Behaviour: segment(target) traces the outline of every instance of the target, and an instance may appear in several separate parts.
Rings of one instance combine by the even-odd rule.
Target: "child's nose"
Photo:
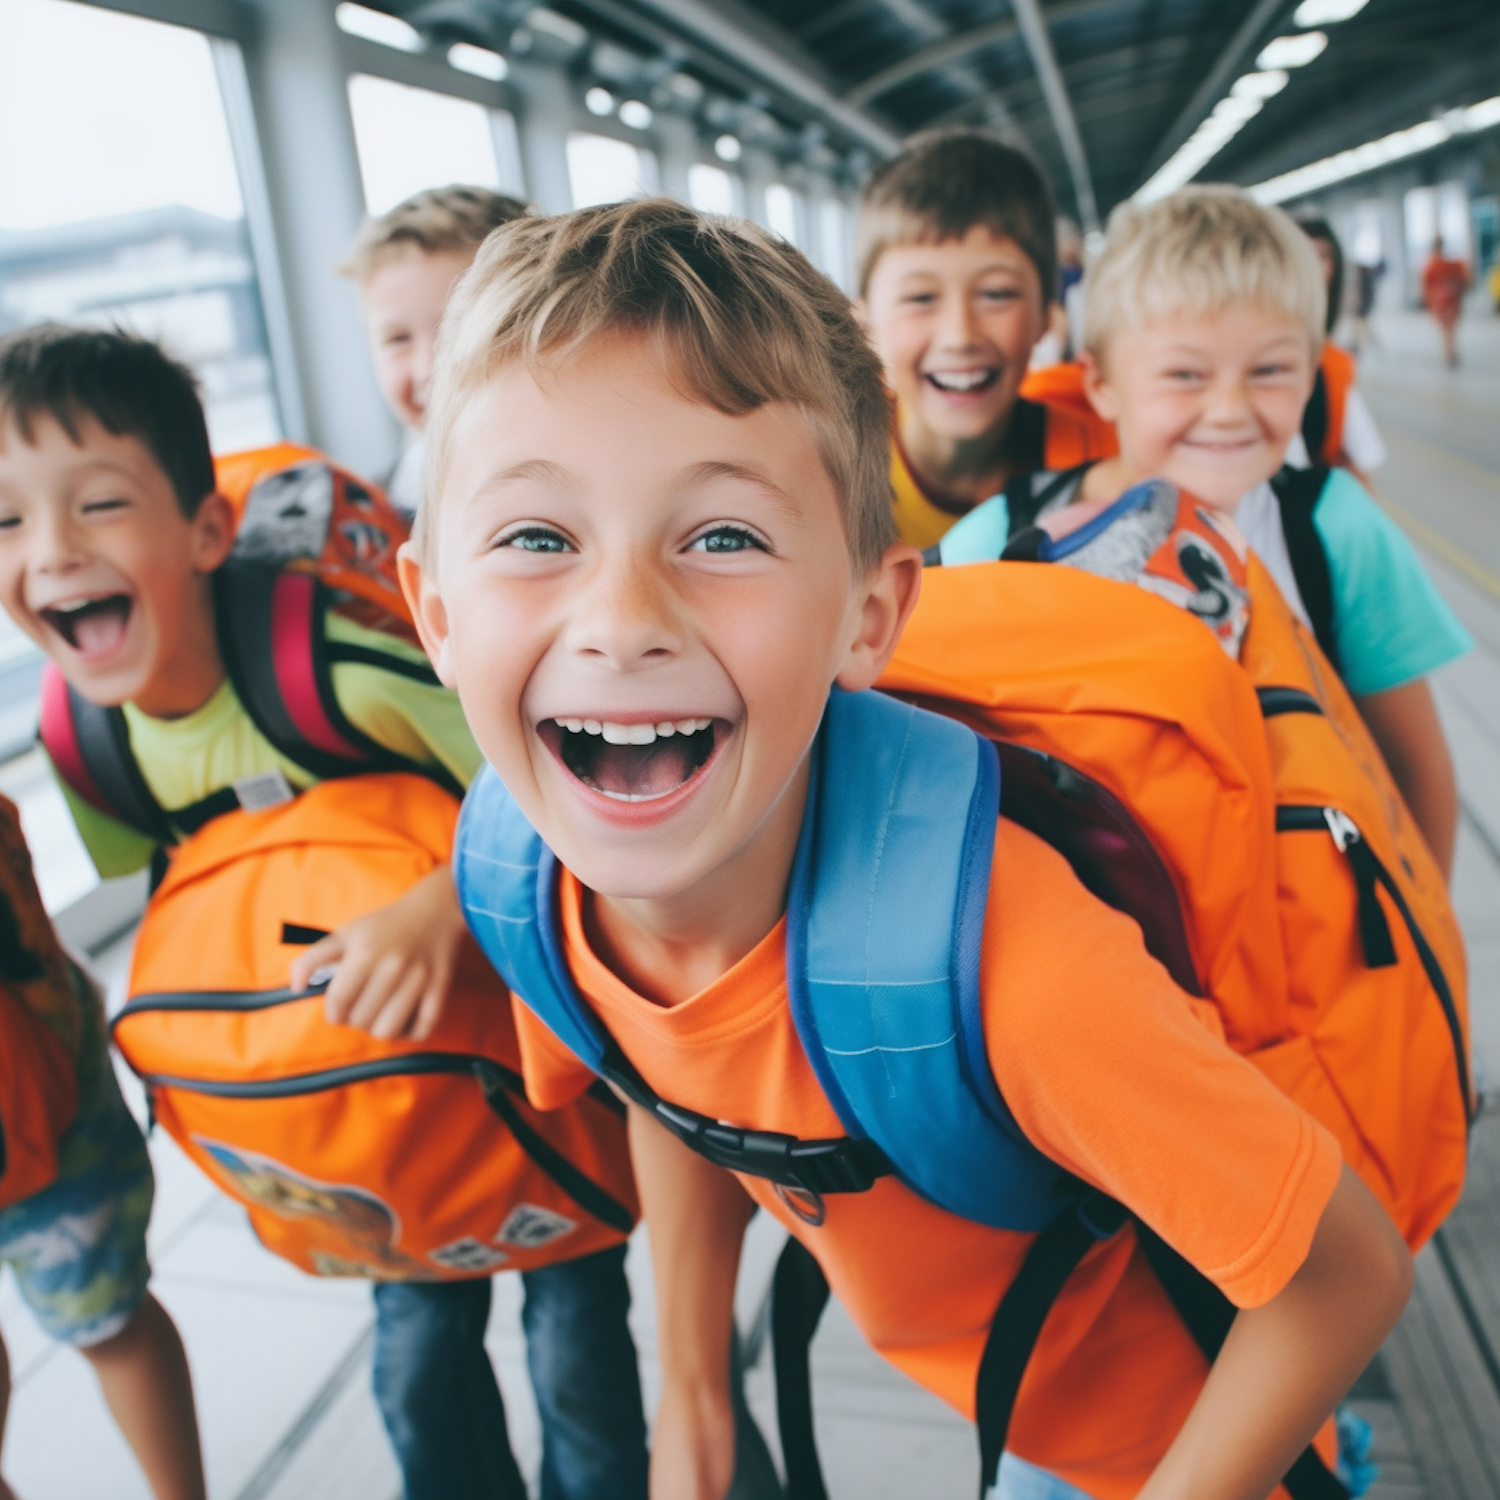
[[[35,543],[32,555],[35,565],[47,571],[57,571],[75,564],[82,559],[76,531],[68,516],[58,516],[47,513],[40,517],[33,533]]]
[[[939,314],[939,340],[946,348],[968,348],[979,342],[977,310],[967,296],[950,296],[943,299]]]
[[[599,569],[588,588],[588,597],[572,617],[571,644],[578,652],[603,658],[615,669],[624,671],[678,654],[682,643],[680,618],[670,585],[647,559],[632,558]]]

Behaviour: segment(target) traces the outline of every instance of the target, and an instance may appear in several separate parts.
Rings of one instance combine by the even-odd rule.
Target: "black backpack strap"
[[[1314,523],[1314,514],[1329,477],[1329,468],[1320,464],[1306,470],[1286,466],[1271,480],[1294,577],[1318,644],[1337,670],[1339,666],[1334,630],[1334,602],[1332,576],[1326,550]]]
[[[815,1257],[793,1236],[786,1243],[774,1273],[771,1300],[771,1333],[778,1422],[786,1479],[785,1500],[826,1500],[827,1494],[817,1449],[813,1417],[810,1359],[810,1345],[830,1296],[828,1283]]]
[[[1193,1339],[1210,1363],[1217,1358],[1237,1313],[1227,1297],[1150,1229],[1137,1223],[1137,1235],[1145,1256]],[[1294,1500],[1349,1500],[1349,1491],[1311,1446],[1306,1448],[1288,1471],[1282,1483]]]
[[[1330,419],[1328,385],[1321,361],[1317,368],[1312,392],[1304,411],[1301,427],[1301,432],[1307,451],[1309,462],[1316,465],[1323,461],[1323,448],[1328,436]]]
[[[409,760],[379,743],[348,719],[337,700],[331,669],[337,661],[359,662],[427,682],[437,682],[430,668],[365,646],[329,641],[325,621],[334,598],[314,574],[233,559],[215,574],[219,646],[229,678],[252,721],[277,752],[319,780],[373,772],[399,771],[427,776],[461,797],[463,788],[443,769]]]
[[[1016,475],[1006,486],[1008,536],[1012,538],[1033,525],[1046,506],[1069,485],[1080,480],[1093,464],[1085,463],[1049,476],[1045,483],[1038,485],[1039,474]]]

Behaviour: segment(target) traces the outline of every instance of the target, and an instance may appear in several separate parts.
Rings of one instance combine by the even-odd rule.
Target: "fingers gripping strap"
[[[850,1136],[875,1140],[910,1188],[969,1220],[1011,1229],[1040,1230],[1071,1200],[1071,1181],[1030,1145],[1012,1118],[993,1080],[985,1048],[979,996],[980,950],[998,808],[999,775],[992,748],[967,728],[877,694],[834,691],[815,753],[813,779],[789,896],[787,972],[791,1009],[810,1061]]]

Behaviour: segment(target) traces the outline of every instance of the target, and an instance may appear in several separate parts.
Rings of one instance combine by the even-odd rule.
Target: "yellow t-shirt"
[[[227,678],[201,708],[179,719],[156,719],[127,704],[124,711],[132,748],[143,777],[159,804],[169,811],[190,806],[243,777],[280,770],[293,789],[305,789],[317,778],[278,753],[255,725]],[[439,685],[359,661],[338,661],[330,667],[334,691],[344,716],[365,735],[419,767],[440,768],[465,787],[483,764],[455,693]],[[58,778],[84,843],[103,879],[127,874],[148,865],[156,846],[151,838],[104,814],[75,794]],[[427,659],[419,649],[392,636],[357,625],[332,612],[325,617],[328,641],[364,647],[425,667]]]

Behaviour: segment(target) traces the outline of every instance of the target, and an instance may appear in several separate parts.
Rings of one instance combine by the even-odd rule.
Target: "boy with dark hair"
[[[929,547],[970,508],[1002,491],[1010,477],[1043,468],[1063,467],[1115,451],[1109,426],[1074,404],[1043,405],[1025,398],[1022,390],[1033,348],[1048,330],[1048,311],[1058,299],[1055,207],[1047,183],[1033,160],[983,131],[961,128],[920,135],[869,179],[861,195],[855,228],[858,311],[881,358],[895,402],[890,479],[899,534],[914,546]]]
[[[658,1280],[664,1384],[653,1457],[656,1494],[722,1500],[734,1459],[726,1358],[739,1244],[752,1198],[808,1249],[857,1323],[885,1357],[972,1418],[985,1335],[1047,1215],[1004,1229],[916,1192],[846,1127],[841,1095],[803,1043],[812,968],[859,1013],[861,973],[894,971],[880,1016],[825,1038],[824,1057],[882,1055],[890,1104],[918,1130],[952,1101],[909,1081],[909,1055],[959,1052],[1042,1155],[1129,1208],[1243,1308],[1211,1373],[1170,1309],[1131,1229],[1095,1244],[1049,1315],[1017,1402],[1000,1492],[1109,1499],[1265,1500],[1398,1316],[1412,1274],[1405,1246],[1328,1135],[1228,1046],[1142,947],[1139,928],[1090,897],[1058,853],[987,807],[971,831],[986,877],[968,885],[950,813],[979,769],[970,731],[868,692],[891,655],[920,585],[920,555],[893,539],[882,447],[887,408],[878,367],[839,293],[788,245],[662,201],[644,201],[518,224],[487,243],[446,317],[432,412],[428,502],[402,560],[406,587],[438,674],[457,688],[491,766],[469,794],[454,861],[474,933],[518,994],[528,1089],[542,1108],[565,1103],[605,1071],[630,1096],[637,1171]],[[983,1034],[907,1036],[908,996],[947,983],[975,988]],[[860,894],[888,868],[914,900],[894,913]],[[999,1178],[953,1184],[981,1198]]]
[[[214,467],[191,373],[148,341],[123,334],[46,326],[0,339],[0,604],[61,670],[72,690],[93,704],[119,707],[139,774],[172,827],[173,814],[228,792],[271,784],[284,802],[317,778],[275,747],[245,707],[225,667],[215,575],[230,558],[237,523],[229,503],[215,488]],[[393,1281],[376,1284],[375,1392],[412,1500],[480,1493],[521,1500],[526,1491],[509,1446],[500,1394],[484,1346],[492,1285],[486,1277],[454,1281]],[[646,1449],[635,1352],[625,1321],[629,1298],[622,1246],[524,1272],[527,1327],[546,1330],[527,1345],[544,1431],[543,1491],[564,1500],[645,1496]],[[446,864],[387,907],[351,923],[304,953],[304,966],[338,965],[325,997],[329,1022],[358,1025],[383,1038],[430,1036],[446,999],[464,929]],[[393,762],[447,784],[468,782],[480,760],[455,696],[436,682],[418,648],[328,609],[320,626],[331,661],[331,692],[345,721]],[[158,843],[87,802],[65,784],[63,792],[100,874],[121,875],[150,862]]]

